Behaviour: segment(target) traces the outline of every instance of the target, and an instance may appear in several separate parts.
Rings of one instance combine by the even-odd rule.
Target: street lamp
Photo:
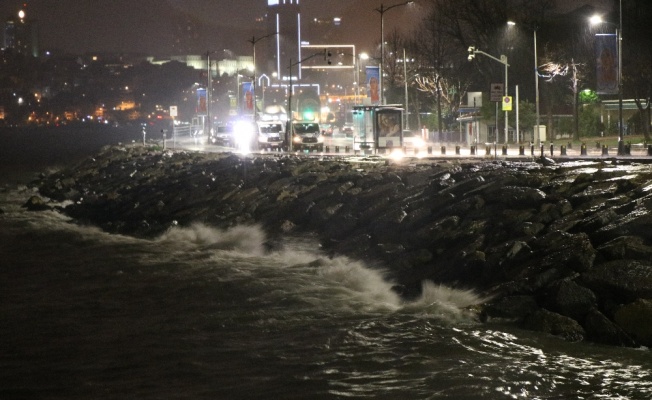
[[[619,0],[619,21],[616,25],[617,53],[618,51],[618,69],[617,76],[618,96],[619,124],[618,155],[624,155],[626,154],[625,150],[623,132],[623,101],[622,78],[622,4],[622,0]],[[593,16],[590,20],[591,24],[596,25],[594,24],[608,23],[607,21],[603,21],[600,16]]]
[[[397,7],[404,6],[414,3],[414,1],[407,1],[402,3],[396,4],[385,8],[383,4],[381,4],[380,8],[376,8],[375,11],[379,12],[380,16],[381,24],[381,54],[379,72],[380,93],[381,99],[380,98],[381,104],[384,104],[384,80],[383,76],[384,50],[384,13],[392,9]]]
[[[206,104],[207,102],[206,109],[206,117],[208,126],[206,131],[207,133],[207,137],[210,138],[212,131],[212,123],[210,113],[211,103],[212,81],[212,68],[211,64],[210,55],[215,53],[218,51],[206,51],[207,63],[207,85]]]
[[[253,116],[254,122],[256,119],[256,113],[257,109],[256,102],[256,48],[255,46],[257,42],[261,40],[278,34],[278,32],[274,32],[269,34],[268,34],[258,38],[254,36],[248,41],[252,44],[253,50],[253,74],[252,95],[254,104],[253,105]]]
[[[359,53],[356,59],[357,63],[356,68],[355,68],[357,76],[356,77],[356,94],[355,103],[358,104],[360,95],[360,68],[361,60],[365,60],[369,59],[369,55],[367,53],[363,52]]]
[[[473,45],[468,48],[469,55],[467,60],[471,61],[474,59],[476,54],[481,54],[501,63],[504,65],[505,84],[504,91],[504,96],[507,97],[508,95],[508,69],[509,65],[507,56],[502,55],[498,58],[477,49]],[[505,111],[505,128],[504,126],[505,143],[507,142],[508,134],[508,113],[509,112]]]
[[[537,29],[539,29],[536,26],[532,27],[533,33],[534,59],[534,67],[535,89],[535,99],[536,121],[536,137],[532,140],[537,142],[537,146],[540,147],[541,145],[540,122],[540,106],[539,83],[538,63],[537,52]],[[508,21],[508,24],[512,26],[517,24],[511,21]]]

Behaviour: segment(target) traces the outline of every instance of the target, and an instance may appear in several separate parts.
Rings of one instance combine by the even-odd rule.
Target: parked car
[[[416,133],[409,130],[402,130],[403,142],[402,140],[404,148],[417,149],[421,149],[425,147],[426,143],[418,132]]]
[[[327,136],[332,136],[333,134],[333,128],[332,124],[324,123],[325,124],[320,124],[321,130],[322,135]]]
[[[340,131],[344,134],[349,137],[354,135],[354,125],[351,123],[345,123]]]

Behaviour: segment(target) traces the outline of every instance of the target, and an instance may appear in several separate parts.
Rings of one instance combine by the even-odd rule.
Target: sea
[[[454,288],[424,281],[422,297],[407,302],[395,294],[385,272],[392,267],[322,252],[314,237],[288,237],[273,251],[265,247],[266,233],[257,226],[239,226],[225,231],[200,223],[174,228],[152,240],[106,233],[94,226],[82,225],[55,211],[32,212],[21,207],[36,191],[29,183],[40,174],[58,170],[106,145],[139,140],[138,132],[115,133],[113,129],[64,129],[0,130],[0,325],[0,399],[541,399],[652,399],[652,355],[647,348],[619,348],[583,342],[573,344],[549,335],[522,330],[505,321],[479,322],[468,306],[487,300],[472,288]]]

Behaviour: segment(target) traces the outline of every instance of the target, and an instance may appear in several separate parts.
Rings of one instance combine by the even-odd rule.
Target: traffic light
[[[324,52],[324,61],[326,61],[328,65],[331,65],[331,59],[330,59],[332,54],[331,53],[329,49],[325,49]]]
[[[476,48],[473,46],[469,46],[468,51],[469,53],[468,60],[471,61],[473,60],[475,56]]]

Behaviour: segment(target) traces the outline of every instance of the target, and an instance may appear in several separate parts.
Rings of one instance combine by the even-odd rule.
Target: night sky
[[[39,24],[41,49],[56,49],[72,53],[97,52],[137,52],[151,54],[197,53],[216,46],[233,47],[236,52],[246,47],[246,41],[258,31],[254,30],[255,18],[264,16],[267,0],[27,0],[28,17],[37,19]],[[355,44],[360,51],[369,51],[379,39],[380,14],[373,10],[383,4],[387,7],[400,1],[362,0],[303,0],[301,4],[304,21],[308,18],[331,16],[340,16],[342,20],[338,38],[344,44]],[[419,14],[418,6],[410,10],[393,10],[384,16],[386,32],[409,25]],[[0,16],[5,20],[13,16],[25,1],[0,0]],[[566,0],[560,3],[570,8],[587,2],[602,7],[608,0]],[[318,38],[309,38],[313,44],[322,43]]]

